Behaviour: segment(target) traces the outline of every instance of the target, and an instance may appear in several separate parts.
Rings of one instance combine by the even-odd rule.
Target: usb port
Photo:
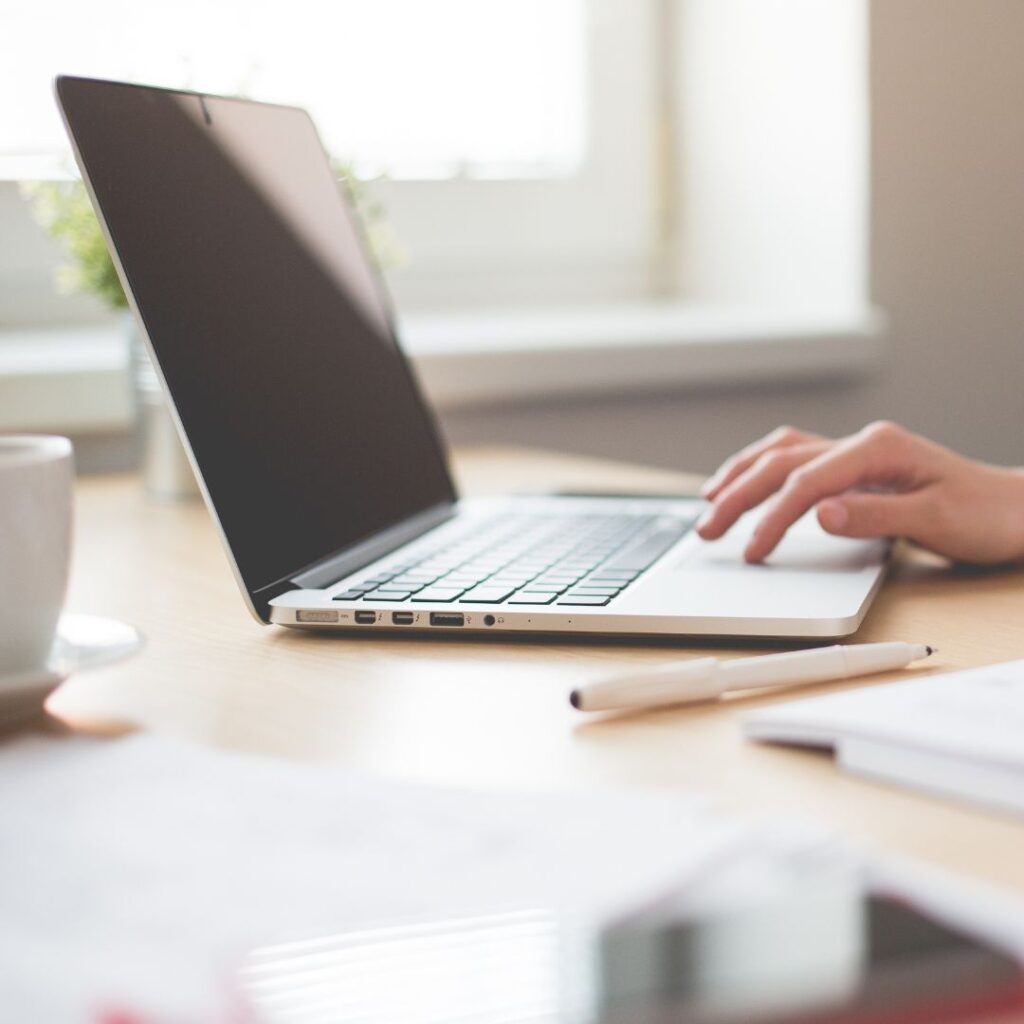
[[[398,625],[411,625],[414,620],[414,613],[410,611],[396,611],[392,613],[392,623]]]
[[[430,615],[430,626],[464,626],[465,622],[464,614],[451,612],[432,612]]]
[[[376,621],[376,613],[373,611],[355,611],[355,622],[358,624],[374,624]]]

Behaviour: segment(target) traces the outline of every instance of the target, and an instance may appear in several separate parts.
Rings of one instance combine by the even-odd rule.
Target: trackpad
[[[886,546],[884,541],[869,541],[832,536],[824,531],[812,510],[794,524],[773,553],[766,559],[764,566],[776,570],[794,570],[800,572],[858,572],[869,566],[875,566],[884,561]],[[711,542],[700,541],[688,549],[677,565],[691,571],[698,568],[713,568],[719,571],[742,571],[746,574],[759,568],[745,562],[743,554],[761,514],[759,510],[754,510],[741,518],[724,538]]]
[[[759,634],[814,633],[814,623],[846,620],[857,614],[876,583],[886,556],[887,543],[833,537],[822,530],[812,512],[797,523],[765,564],[749,565],[742,554],[757,521],[756,512],[745,517],[724,539],[707,543],[694,536],[637,588],[625,611],[641,614],[672,614],[701,621],[718,620],[707,627],[713,631]]]

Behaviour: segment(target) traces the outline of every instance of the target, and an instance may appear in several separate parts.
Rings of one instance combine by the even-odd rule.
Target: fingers
[[[1024,554],[1024,528],[1020,511],[1024,506],[1024,477],[1014,472],[976,464],[956,456],[947,467],[948,472],[922,487],[904,495],[854,493],[827,499],[817,506],[818,521],[829,532],[848,537],[874,537],[889,536],[905,538],[957,561],[979,564],[999,564],[1021,559]]]
[[[704,540],[715,540],[727,532],[742,514],[758,505],[780,489],[795,469],[827,451],[832,442],[822,440],[805,444],[797,444],[764,452],[755,460],[751,466],[718,491],[713,506],[697,524],[697,532]]]
[[[819,436],[787,426],[778,428],[759,440],[748,446],[727,460],[722,465],[702,487],[701,496],[709,500],[714,500],[721,491],[756,462],[760,456],[771,450],[817,441],[825,440]]]
[[[914,465],[913,437],[900,428],[890,424],[874,424],[790,473],[786,481],[757,527],[743,556],[750,562],[760,562],[773,551],[792,524],[819,502],[859,486],[890,481],[912,472]]]
[[[850,493],[838,497],[828,498],[819,503],[816,510],[818,521],[825,530],[834,535],[855,538],[912,537],[920,534],[927,525],[931,508],[931,496],[924,491],[907,494]]]

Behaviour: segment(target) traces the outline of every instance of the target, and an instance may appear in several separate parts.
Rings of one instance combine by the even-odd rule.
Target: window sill
[[[60,431],[77,434],[124,431],[133,419],[133,402],[129,381],[127,348],[123,328],[119,322],[113,326],[75,326],[0,331],[0,431]]]
[[[671,304],[646,304],[512,313],[484,312],[408,317],[401,322],[403,341],[434,404],[441,410],[494,402],[713,386],[764,385],[799,381],[853,379],[869,372],[881,362],[884,317],[875,310],[845,317],[799,316],[754,310],[720,310]],[[123,327],[117,325],[0,331],[0,430],[60,430],[79,435],[127,429],[133,414]]]
[[[499,400],[530,400],[556,396],[637,392],[705,386],[732,386],[862,377],[881,363],[885,316],[871,308],[846,316],[787,313],[755,309],[717,308],[670,302],[501,313],[483,311],[407,318],[400,323],[405,346],[414,359],[426,391],[440,408],[476,405]]]

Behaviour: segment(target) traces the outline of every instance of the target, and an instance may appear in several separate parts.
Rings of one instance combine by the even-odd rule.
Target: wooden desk
[[[75,727],[107,731],[128,723],[226,748],[257,751],[390,776],[482,786],[557,788],[651,785],[707,792],[728,809],[792,811],[889,848],[1024,891],[1024,823],[842,775],[825,754],[759,746],[741,740],[737,720],[739,709],[773,697],[726,702],[722,705],[587,721],[567,706],[567,691],[595,671],[663,660],[680,653],[677,649],[553,643],[346,639],[259,626],[248,616],[203,506],[161,506],[145,499],[134,477],[86,479],[78,489],[76,554],[69,605],[72,609],[121,617],[140,626],[150,639],[144,654],[121,666],[71,679],[50,699],[50,709]],[[858,639],[921,639],[940,647],[931,672],[1024,657],[1024,573],[953,573],[932,559],[904,554]],[[679,489],[695,482],[677,474],[584,459],[527,452],[480,450],[463,452],[456,465],[465,493],[483,493],[569,486],[605,489]]]

